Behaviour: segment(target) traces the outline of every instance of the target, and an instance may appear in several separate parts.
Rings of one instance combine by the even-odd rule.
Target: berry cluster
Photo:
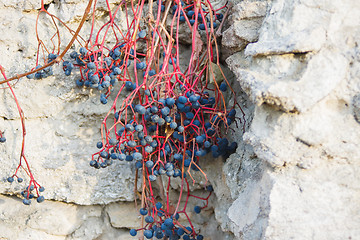
[[[207,202],[203,207],[195,206],[193,210],[197,214],[206,207],[213,188],[208,186],[209,196],[203,198],[191,194],[188,179],[193,179],[192,172],[200,171],[207,178],[200,165],[200,158],[211,153],[214,158],[227,157],[237,149],[237,142],[230,143],[226,136],[233,123],[237,122],[235,106],[239,106],[234,99],[232,104],[226,99],[235,94],[224,75],[219,79],[215,79],[213,63],[218,62],[219,54],[216,45],[208,43],[217,42],[212,33],[224,16],[216,12],[222,9],[213,9],[209,3],[203,3],[199,9],[193,1],[182,2],[174,1],[174,3],[160,3],[154,11],[154,20],[146,24],[142,15],[143,3],[136,8],[127,9],[137,18],[127,18],[127,25],[130,26],[126,33],[122,32],[115,23],[114,16],[110,15],[109,25],[101,27],[114,30],[114,35],[122,35],[111,48],[96,42],[70,54],[71,62],[67,61],[63,63],[65,74],[70,75],[74,67],[79,68],[80,76],[76,82],[79,87],[94,88],[103,92],[99,95],[101,103],[106,104],[111,93],[118,89],[114,102],[102,123],[102,140],[96,144],[99,151],[93,154],[89,165],[97,169],[109,167],[116,160],[135,163],[137,174],[141,173],[144,187],[141,192],[141,205],[140,214],[144,223],[140,229],[131,229],[130,234],[135,237],[140,230],[145,238],[200,239],[204,237],[195,231],[187,212],[188,199],[192,197]],[[181,22],[188,22],[194,37],[198,29],[205,32],[207,40],[202,43],[200,38],[193,38],[192,52],[188,62],[180,62],[179,56],[178,27]],[[168,197],[171,179],[181,179],[180,197],[177,203],[171,202]],[[156,189],[152,184],[156,182],[162,182],[164,178],[169,180],[167,190],[160,200]],[[165,29],[158,24],[166,18],[172,18],[171,24]],[[183,217],[188,220],[190,226],[184,227],[178,220]],[[201,49],[197,47],[206,44],[206,48]],[[181,193],[187,188],[186,195]],[[185,205],[180,208],[180,201]],[[145,50],[140,46],[147,45]],[[115,88],[117,81],[120,86]],[[114,123],[109,127],[110,122]]]
[[[195,23],[197,25],[199,30],[204,30],[208,31],[212,25],[213,29],[217,28],[219,23],[223,20],[223,14],[219,12],[220,13],[215,13],[217,12],[212,9],[211,4],[209,11],[204,8],[198,9],[197,14],[195,14],[196,10],[194,9],[195,5],[192,1],[185,3],[182,1],[180,1],[180,4],[176,3],[172,6],[172,14],[178,16],[179,22],[188,22],[192,27]],[[164,12],[165,10],[165,1],[161,5],[161,11]],[[218,11],[222,9],[222,8],[216,10]]]
[[[46,67],[42,70],[35,72],[37,73],[30,74],[26,76],[29,79],[41,79],[46,78],[53,75],[53,71],[52,66],[47,66],[49,67]],[[47,59],[44,60],[45,64],[48,63],[50,63],[55,60],[58,56],[57,54],[50,53]],[[37,69],[38,69],[42,67],[42,65],[38,65],[34,68]]]
[[[82,42],[83,38],[76,38],[81,46],[78,51],[71,52],[68,61],[63,61],[62,66],[66,76],[72,75],[74,70],[78,70],[76,86],[100,90],[100,102],[107,105],[110,94],[114,93],[114,100],[101,126],[101,140],[96,145],[99,150],[92,155],[90,166],[99,169],[112,165],[115,160],[131,162],[136,166],[136,176],[142,179],[143,188],[135,193],[141,200],[142,227],[138,229],[131,229],[130,233],[133,237],[140,232],[148,239],[203,239],[202,235],[195,230],[187,211],[189,198],[196,198],[206,204],[194,206],[193,211],[198,214],[208,206],[208,200],[213,190],[211,185],[207,185],[208,196],[204,198],[191,194],[189,184],[190,178],[194,184],[193,172],[201,172],[207,181],[206,175],[201,168],[199,159],[211,153],[213,158],[227,157],[237,149],[237,142],[230,143],[226,136],[238,121],[236,109],[241,109],[236,100],[235,94],[219,65],[219,51],[214,29],[219,28],[224,17],[221,12],[228,6],[215,9],[209,1],[178,0],[150,2],[145,9],[146,0],[134,1],[123,1],[112,10],[107,0],[109,21],[101,26],[95,36],[95,12],[93,15],[91,32],[88,40]],[[191,54],[180,61],[181,51],[179,37],[179,25],[189,27],[191,34]],[[28,205],[36,194],[38,203],[45,199],[38,194],[45,189],[37,184],[29,169],[30,185],[21,193],[24,197],[24,204]],[[169,197],[171,186],[170,182],[176,178],[180,180],[179,198],[177,202],[171,201]],[[26,77],[40,79],[52,75],[52,68],[49,66]],[[48,64],[63,57],[50,52],[43,62]],[[120,23],[127,28],[123,31],[115,17],[120,10],[125,17],[125,22]],[[16,175],[21,163],[14,175],[7,180],[12,183],[16,176],[18,183],[23,180]],[[168,182],[166,190],[155,187],[154,182],[162,187],[164,179]],[[186,219],[188,226],[181,225],[180,220]],[[37,63],[36,70],[42,66]],[[108,39],[116,39],[115,43]],[[222,73],[216,75],[215,71]],[[58,29],[55,36],[59,34]]]
[[[46,189],[38,184],[39,183],[33,182],[35,184],[29,184],[21,193],[22,197],[24,197],[23,202],[23,204],[28,205],[32,204],[31,203],[31,199],[35,198],[35,196],[37,196],[36,199],[38,203],[40,203],[44,201],[46,199],[42,196],[40,196],[40,192],[42,192]],[[13,178],[17,178],[17,182],[20,183],[24,182],[23,178],[18,177],[15,175],[16,176],[8,177],[7,180],[10,183],[12,183],[16,180]],[[35,194],[34,192],[35,190]]]

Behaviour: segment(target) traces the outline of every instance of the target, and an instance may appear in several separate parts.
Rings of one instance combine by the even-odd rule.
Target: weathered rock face
[[[288,0],[254,1],[234,1],[222,33],[222,48],[228,57],[226,62],[235,75],[229,77],[245,115],[245,135],[240,127],[229,135],[240,144],[236,152],[227,159],[205,159],[201,164],[215,190],[207,210],[201,215],[193,215],[195,226],[211,239],[360,239],[360,161],[360,50],[359,46],[360,2],[356,0],[322,0]],[[21,80],[14,88],[26,116],[27,137],[26,152],[37,180],[46,186],[44,203],[24,207],[14,194],[18,194],[26,185],[5,183],[5,179],[17,165],[21,132],[16,106],[8,90],[0,89],[0,131],[6,130],[7,143],[0,145],[0,171],[2,178],[0,185],[0,216],[2,220],[0,238],[11,239],[131,239],[127,230],[140,224],[133,201],[134,170],[132,165],[118,162],[110,168],[97,171],[87,166],[100,135],[99,126],[109,107],[100,105],[97,92],[75,88],[74,78],[67,78],[55,67],[55,77],[42,80]],[[0,1],[1,28],[7,31],[0,36],[0,64],[5,67],[9,76],[30,68],[36,49],[36,40],[34,36],[34,23],[39,3],[35,1]],[[75,28],[86,5],[82,0],[54,2],[47,1],[51,10]],[[201,186],[205,182],[199,182],[193,189],[202,194]],[[101,10],[96,17],[102,21]],[[72,36],[64,36],[64,43]],[[239,110],[238,117],[243,118]]]
[[[244,50],[229,57],[227,62],[236,75],[242,88],[256,105],[253,120],[249,129],[243,137],[244,141],[251,145],[257,157],[262,163],[260,167],[262,171],[260,179],[242,191],[229,209],[230,228],[239,239],[355,239],[360,237],[358,211],[359,213],[359,181],[360,161],[359,163],[360,126],[358,122],[359,66],[358,49],[360,4],[356,1],[278,1],[272,2],[260,28],[258,41],[247,45]],[[243,1],[241,7],[246,10],[246,4],[253,6],[253,2]]]

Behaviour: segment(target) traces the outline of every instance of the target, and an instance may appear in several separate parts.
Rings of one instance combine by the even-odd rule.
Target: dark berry
[[[143,215],[147,215],[148,211],[147,209],[143,208],[140,209],[140,214]]]
[[[195,206],[194,209],[195,213],[199,214],[201,211],[201,207],[199,206]]]
[[[40,196],[37,198],[37,202],[40,203],[44,201],[46,199],[42,196]]]
[[[23,199],[23,204],[28,205],[32,204],[31,203],[31,200],[29,199],[25,199],[27,198]]]
[[[137,235],[137,231],[135,229],[131,229],[130,232],[131,237],[132,236],[136,236]]]

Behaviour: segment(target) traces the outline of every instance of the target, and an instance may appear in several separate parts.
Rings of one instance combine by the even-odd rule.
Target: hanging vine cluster
[[[97,5],[97,1],[90,0],[77,30],[73,31],[63,22],[45,9],[43,1],[39,14],[45,14],[53,23],[56,30],[51,38],[52,46],[47,47],[37,33],[38,45],[36,66],[29,72],[7,79],[3,67],[1,71],[4,79],[0,84],[6,84],[12,93],[17,104],[23,128],[23,140],[19,164],[15,172],[7,181],[24,181],[16,175],[22,168],[30,178],[29,185],[22,193],[24,204],[30,204],[32,198],[36,198],[39,203],[45,199],[39,194],[45,189],[35,181],[24,151],[26,133],[24,115],[10,82],[24,76],[30,79],[41,79],[53,75],[52,65],[61,63],[65,75],[73,78],[78,87],[95,89],[100,92],[100,103],[109,105],[109,111],[101,123],[101,136],[90,162],[90,166],[99,169],[108,167],[115,161],[126,161],[136,166],[136,181],[141,181],[142,189],[135,189],[136,198],[141,200],[140,214],[142,223],[140,229],[130,229],[130,235],[135,236],[140,232],[146,238],[169,239],[203,239],[202,235],[196,232],[189,216],[187,207],[189,198],[196,198],[200,202],[192,211],[199,214],[208,204],[208,200],[213,190],[210,184],[204,186],[209,192],[208,197],[201,197],[191,194],[190,184],[195,182],[192,172],[201,172],[207,181],[206,173],[201,168],[199,159],[211,153],[214,158],[227,157],[237,149],[236,142],[230,143],[226,137],[229,131],[239,123],[244,124],[244,114],[236,100],[236,95],[219,65],[219,49],[216,32],[221,27],[228,8],[227,4],[215,9],[209,0],[189,0],[185,1],[173,0],[161,1],[135,0],[123,1],[114,7],[106,0],[108,19],[99,29],[95,28]],[[58,24],[65,25],[73,37],[62,52]],[[180,186],[177,203],[170,200],[171,181],[176,178],[180,179]],[[79,36],[79,32],[89,15],[91,20],[91,31],[86,38]],[[183,45],[180,38],[187,34],[190,52],[189,57],[181,58]],[[77,51],[68,51],[75,41],[81,46]],[[187,219],[188,226],[181,224],[179,219]],[[4,143],[6,139],[0,131],[0,142]],[[236,110],[241,110],[242,118],[237,118]],[[108,102],[110,94],[114,97],[114,102]],[[63,61],[65,54],[69,61]]]

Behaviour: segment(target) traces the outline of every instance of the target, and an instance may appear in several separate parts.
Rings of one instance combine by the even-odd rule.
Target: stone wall
[[[360,239],[360,73],[359,41],[360,37],[360,2],[353,0],[292,0],[254,1],[231,1],[233,6],[222,33],[222,58],[235,75],[229,75],[246,116],[245,133],[240,128],[230,136],[239,143],[238,151],[227,159],[206,159],[201,163],[215,192],[210,201],[210,207],[200,215],[192,216],[196,225],[208,239]],[[26,152],[37,180],[46,186],[44,203],[24,206],[17,196],[25,185],[7,183],[6,179],[17,165],[20,142],[21,127],[15,104],[8,90],[0,89],[0,131],[6,130],[7,143],[0,145],[1,176],[0,189],[0,239],[134,239],[128,235],[128,229],[139,224],[133,196],[134,180],[134,168],[129,164],[118,162],[111,167],[99,171],[88,167],[90,156],[100,136],[99,125],[108,107],[99,103],[98,93],[75,87],[74,79],[63,76],[59,67],[54,67],[55,77],[39,80],[21,79],[14,88],[26,116],[27,137]],[[34,0],[28,1],[0,0],[1,29],[5,33],[0,35],[0,64],[6,69],[9,76],[28,69],[33,64],[36,48],[34,33],[34,23],[40,3]],[[50,11],[60,16],[72,27],[76,27],[86,4],[78,0],[60,1],[48,1]],[[64,43],[72,36],[64,35]],[[196,191],[201,195],[201,189],[195,185]],[[101,12],[97,17],[102,21]]]

